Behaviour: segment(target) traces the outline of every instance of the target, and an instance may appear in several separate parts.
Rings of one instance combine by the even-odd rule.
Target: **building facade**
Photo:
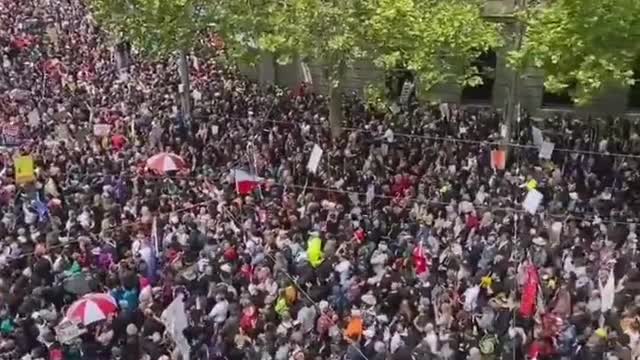
[[[631,88],[614,86],[606,88],[587,107],[574,107],[569,94],[553,94],[544,90],[544,75],[540,70],[532,69],[524,72],[517,82],[518,89],[514,92],[518,95],[522,108],[533,114],[539,114],[548,111],[570,111],[578,113],[597,115],[619,115],[626,114],[637,115],[640,111],[640,66],[638,66],[638,83]],[[424,98],[431,100],[466,104],[485,105],[500,109],[505,107],[514,83],[514,72],[507,64],[507,48],[494,50],[478,59],[479,65],[494,69],[484,77],[484,84],[475,88],[464,88],[454,83],[436,85],[428,94],[424,94]],[[304,64],[298,60],[286,65],[277,64],[273,56],[264,53],[261,63],[254,67],[246,67],[240,68],[247,76],[262,83],[272,83],[285,87],[292,87],[306,80],[311,80],[314,90],[324,93],[328,93],[328,81],[323,75],[322,67],[314,63]],[[386,74],[370,62],[360,61],[349,69],[344,82],[345,91],[362,94],[367,84],[384,80]],[[517,0],[488,0],[484,9],[484,15],[491,20],[504,22],[505,36],[512,36],[517,29],[513,21],[513,14]]]

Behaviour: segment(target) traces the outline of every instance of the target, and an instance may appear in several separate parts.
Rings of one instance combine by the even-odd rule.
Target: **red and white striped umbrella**
[[[151,157],[147,160],[146,165],[148,168],[160,173],[165,173],[169,171],[176,171],[188,168],[187,167],[187,163],[178,155],[172,153],[162,152]]]
[[[66,312],[66,318],[74,322],[87,325],[106,319],[108,315],[117,312],[118,307],[114,298],[107,294],[87,294],[72,304]]]

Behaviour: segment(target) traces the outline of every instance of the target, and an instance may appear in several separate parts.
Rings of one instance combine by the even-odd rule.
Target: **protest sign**
[[[532,126],[531,128],[533,141],[534,145],[539,147],[540,146],[541,146],[544,141],[542,132],[539,128]]]
[[[15,124],[9,124],[2,127],[2,131],[3,143],[5,145],[16,145],[20,143],[20,126]]]
[[[55,329],[56,335],[59,342],[66,344],[86,333],[86,330],[80,328],[75,324],[69,320],[65,320],[59,324]]]
[[[539,154],[539,158],[541,159],[545,159],[550,160],[553,152],[554,150],[555,144],[550,142],[543,141],[543,142],[540,147]]]
[[[24,156],[19,156],[14,159],[15,171],[15,179],[17,184],[24,184],[35,180],[35,175],[33,158],[29,154]]]
[[[315,174],[319,165],[323,152],[322,148],[321,148],[316,144],[315,143],[309,159],[307,166],[308,171]]]
[[[526,197],[523,203],[523,207],[527,212],[531,214],[535,214],[538,208],[541,203],[544,195],[536,190],[532,190],[528,192]]]
[[[33,109],[27,116],[29,126],[33,127],[37,127],[40,123],[40,117],[39,113],[37,109]]]
[[[492,150],[491,153],[491,165],[493,169],[498,170],[504,170],[506,166],[506,154],[504,150]]]
[[[60,124],[62,125],[57,125],[55,129],[56,137],[59,140],[68,140],[71,138],[69,130],[67,126],[68,125]]]
[[[111,125],[107,124],[94,124],[93,128],[94,136],[99,137],[105,137],[109,135],[111,127]]]

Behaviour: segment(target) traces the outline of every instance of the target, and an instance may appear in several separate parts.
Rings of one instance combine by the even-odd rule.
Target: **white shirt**
[[[212,309],[209,314],[209,317],[213,317],[214,321],[217,323],[222,323],[226,320],[228,312],[229,304],[226,300],[222,300],[222,301],[216,303],[214,307]]]

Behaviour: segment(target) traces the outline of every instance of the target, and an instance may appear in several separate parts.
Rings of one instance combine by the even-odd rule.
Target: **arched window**
[[[491,50],[479,56],[472,64],[472,65],[477,67],[480,72],[480,77],[484,80],[482,84],[474,87],[468,86],[464,87],[462,93],[462,103],[490,103],[492,98],[493,88],[495,80],[495,70],[497,62],[497,57],[495,51]]]

